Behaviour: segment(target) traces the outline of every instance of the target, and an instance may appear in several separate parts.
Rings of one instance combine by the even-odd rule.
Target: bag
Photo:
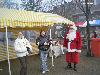
[[[29,47],[26,47],[29,54],[33,54],[32,53]]]

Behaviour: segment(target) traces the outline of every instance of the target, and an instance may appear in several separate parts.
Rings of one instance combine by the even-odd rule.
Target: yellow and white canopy
[[[51,26],[55,23],[60,23],[73,24],[73,22],[65,18],[63,18],[63,17],[56,14],[46,13],[41,12],[37,12],[22,10],[9,9],[5,8],[0,8],[0,28],[4,28],[4,26],[13,27],[13,28],[20,27],[27,27],[42,26]]]

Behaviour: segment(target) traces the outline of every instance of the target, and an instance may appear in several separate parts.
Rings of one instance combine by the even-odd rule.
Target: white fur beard
[[[76,32],[73,32],[66,35],[68,36],[65,38],[70,40],[68,41],[74,40],[76,37]]]

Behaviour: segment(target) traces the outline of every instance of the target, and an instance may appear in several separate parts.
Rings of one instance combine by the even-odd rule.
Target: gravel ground
[[[65,70],[66,63],[65,60],[65,55],[63,55],[55,59],[54,60],[54,65],[56,66],[52,67],[51,66],[51,58],[47,58],[50,60],[48,60],[49,68],[50,71],[45,74],[46,75],[100,75],[100,58],[90,57],[86,57],[84,53],[85,52],[83,52],[80,57],[82,57],[79,59],[81,59],[79,64],[77,65],[78,71],[76,72],[72,70]],[[27,57],[28,61],[28,75],[42,75],[40,71],[40,67],[39,69],[40,65],[39,56],[37,55],[33,55],[35,56],[31,56]],[[11,60],[11,65],[12,75],[19,75],[20,68],[20,64],[18,60],[19,59],[13,59],[15,60]],[[8,72],[8,68],[7,61],[2,61],[4,62],[0,62],[0,68],[4,69],[2,70],[0,70],[0,75],[9,75]]]

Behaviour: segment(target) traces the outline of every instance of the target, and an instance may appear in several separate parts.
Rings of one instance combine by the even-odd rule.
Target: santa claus
[[[64,41],[64,48],[65,46],[67,51],[66,56],[66,61],[68,64],[67,68],[71,69],[72,68],[71,63],[75,64],[74,65],[74,71],[77,71],[76,66],[77,63],[78,65],[79,61],[79,53],[81,53],[82,43],[81,35],[80,34],[77,30],[77,27],[74,25],[70,25],[69,28],[68,32],[65,34]]]

